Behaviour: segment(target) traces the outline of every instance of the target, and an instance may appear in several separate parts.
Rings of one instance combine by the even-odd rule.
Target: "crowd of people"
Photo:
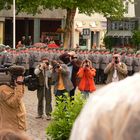
[[[126,64],[128,70],[128,74],[126,75],[130,76],[139,71],[140,67],[140,62],[139,57],[140,59],[140,53],[139,51],[135,52],[135,53],[131,51],[120,50],[115,49],[111,52],[110,50],[106,49],[100,50],[96,49],[88,51],[89,50],[82,50],[78,49],[74,50],[60,49],[50,49],[46,47],[33,47],[27,48],[23,47],[25,48],[16,49],[16,50],[10,48],[2,49],[1,48],[0,55],[0,65],[10,65],[15,64],[24,66],[26,70],[26,73],[28,73],[32,74],[34,72],[33,71],[40,62],[42,57],[46,56],[51,63],[52,60],[56,60],[56,61],[60,60],[59,57],[61,55],[65,53],[70,53],[68,52],[74,51],[77,58],[77,60],[82,61],[87,59],[91,61],[92,65],[96,70],[95,83],[98,84],[102,84],[106,82],[106,78],[107,76],[104,72],[104,71],[106,67],[112,60],[113,53],[114,54],[120,54],[121,58],[120,57],[121,60],[120,61]]]
[[[40,47],[43,46],[47,46],[49,48],[62,48],[63,47],[63,43],[59,40],[54,40],[54,37],[52,36],[42,35],[39,42],[35,43],[33,43],[32,38],[32,36],[23,36],[22,35],[21,40],[18,41],[16,47],[16,49],[27,47],[30,47],[32,45]]]
[[[123,50],[115,49],[111,51],[107,49],[101,50],[95,49],[90,51],[77,49],[73,50],[63,49],[50,49],[46,47],[30,47],[26,48],[24,47],[19,49],[3,48],[0,49],[0,64],[1,68],[5,68],[15,66],[19,66],[25,69],[24,74],[25,76],[30,75],[37,78],[38,82],[37,91],[37,96],[38,102],[36,119],[40,119],[44,117],[44,113],[47,120],[51,120],[52,104],[52,97],[51,90],[52,84],[54,87],[54,94],[57,100],[59,96],[65,96],[64,93],[68,92],[72,100],[75,94],[76,87],[78,88],[86,99],[96,90],[96,84],[107,84],[111,82],[116,82],[121,80],[127,77],[127,76],[131,76],[135,73],[140,71],[140,52],[138,51],[135,53],[131,51],[127,51]],[[22,103],[22,99],[24,92],[24,80],[23,76],[19,76],[13,81],[14,85],[10,86],[2,83],[0,87],[0,100],[3,101],[3,107],[6,103],[6,109],[8,112],[10,105],[13,109],[14,113],[12,123],[9,123],[9,118],[6,118],[3,116],[0,118],[4,118],[8,121],[7,125],[1,125],[2,128],[11,128],[13,123],[15,123],[15,130],[20,129],[18,130],[25,131],[26,129],[25,116],[25,112],[24,107]],[[16,123],[14,119],[18,114],[20,116]],[[44,98],[45,100],[45,107],[44,104]]]
[[[32,45],[33,44],[32,39],[32,37],[31,36],[25,37],[27,36],[22,36],[21,40],[17,42],[19,43],[16,45],[17,50],[19,48],[23,48],[23,47]]]

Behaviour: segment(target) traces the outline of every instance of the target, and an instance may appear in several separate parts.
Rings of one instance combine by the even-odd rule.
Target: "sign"
[[[84,28],[83,31],[83,36],[89,36],[90,34],[90,29],[88,28]]]
[[[89,28],[84,28],[83,31],[83,39],[90,39],[90,36],[91,32]]]

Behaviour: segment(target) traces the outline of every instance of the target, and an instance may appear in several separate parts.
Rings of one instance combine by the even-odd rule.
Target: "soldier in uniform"
[[[3,48],[0,48],[0,67],[2,65],[3,61],[3,55],[4,51],[3,53]]]
[[[95,81],[96,84],[99,84],[100,81],[99,76],[99,70],[100,62],[101,58],[100,60],[101,57],[99,52],[100,51],[96,49],[96,50],[93,51],[92,54],[89,55],[89,60],[91,60],[93,68],[97,69],[96,70]]]
[[[55,61],[59,60],[59,57],[61,54],[59,49],[56,49],[56,52],[54,53],[55,55],[54,56],[54,60],[57,60]]]
[[[30,57],[28,51],[26,48],[24,48],[21,54],[21,59],[22,57],[21,61],[22,59],[21,64],[21,66],[24,66],[25,70],[25,74],[26,76],[29,75],[29,63],[30,59],[29,61]]]
[[[135,58],[134,56],[133,65],[133,69],[134,73],[139,72],[140,70],[140,52],[137,52]]]
[[[8,49],[10,50],[6,50],[8,51],[4,53],[3,58],[3,65],[7,67],[8,67],[14,64],[13,59],[14,61],[13,57],[12,50]]]
[[[125,58],[126,54],[126,51],[124,50],[122,50],[120,54],[121,54],[121,62],[125,63],[125,60],[126,56]]]
[[[36,47],[35,49],[34,47],[32,54],[32,59],[31,57],[33,65],[32,68],[33,66],[33,72],[34,70],[35,69],[38,64],[39,66],[39,64],[41,60],[41,56],[40,47]]]
[[[30,46],[28,51],[29,55],[29,73],[30,75],[34,75],[34,67],[33,66],[34,62],[33,55],[34,47],[32,47]]]
[[[131,53],[132,52],[128,52],[126,56],[125,57],[125,61],[123,62],[127,65],[128,75],[128,76],[132,76],[133,74],[133,57]]]
[[[78,60],[81,61],[85,60],[85,56],[83,50],[80,50],[78,54],[77,55]]]
[[[99,72],[101,59],[101,55],[98,49],[96,52],[95,50],[95,59],[94,63],[96,71],[95,80],[96,84],[99,84],[100,82],[100,74],[99,76],[100,73]]]
[[[100,72],[101,76],[100,74],[101,78],[101,84],[104,84],[105,83],[107,78],[107,74],[104,73],[104,70],[109,63],[110,61],[110,59],[109,52],[110,54],[109,50],[104,50],[104,51],[101,57],[101,64],[100,62],[101,66],[100,64],[101,74]]]

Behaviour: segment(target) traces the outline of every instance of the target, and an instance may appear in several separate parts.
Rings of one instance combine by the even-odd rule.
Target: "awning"
[[[132,35],[133,35],[131,31],[108,31],[108,34],[107,32],[106,36],[117,37],[132,37]]]

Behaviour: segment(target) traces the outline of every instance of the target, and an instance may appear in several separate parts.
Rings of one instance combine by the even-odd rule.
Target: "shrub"
[[[75,120],[79,114],[82,108],[85,103],[85,100],[80,93],[76,95],[74,100],[71,101],[71,100],[67,93],[66,96],[67,97],[59,97],[59,101],[58,99],[54,111],[52,113],[52,118],[53,118],[46,130],[47,135],[49,138],[47,139],[58,140],[68,140],[73,124]]]

